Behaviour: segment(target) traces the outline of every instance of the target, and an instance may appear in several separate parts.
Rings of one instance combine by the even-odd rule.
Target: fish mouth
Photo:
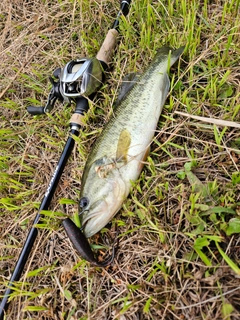
[[[84,235],[88,238],[92,236],[101,230],[107,223],[104,218],[104,221],[102,218],[102,214],[98,213],[94,213],[91,217],[85,217],[87,218],[82,220],[83,230]]]
[[[91,237],[99,231],[108,223],[111,218],[109,214],[109,209],[107,204],[105,201],[101,201],[101,202],[94,205],[92,209],[90,206],[89,210],[87,210],[81,213],[80,217],[81,219],[81,223],[83,228],[83,232],[87,238]]]
[[[86,208],[80,215],[81,222],[83,227],[83,232],[87,238],[91,237],[105,227],[121,207],[124,199],[125,199],[126,189],[125,183],[122,179],[118,179],[118,181],[109,180],[106,189],[105,187],[105,192],[101,192],[101,194],[94,202],[90,200],[90,204]]]

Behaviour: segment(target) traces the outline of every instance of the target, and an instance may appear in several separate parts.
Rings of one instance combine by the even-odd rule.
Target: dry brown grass
[[[227,236],[224,229],[232,215],[225,213],[207,216],[194,205],[206,204],[206,199],[200,196],[194,201],[195,194],[187,179],[180,180],[177,173],[183,169],[184,164],[194,158],[198,164],[194,173],[202,182],[212,186],[209,206],[232,208],[239,217],[240,194],[239,184],[232,185],[232,174],[239,171],[240,156],[239,145],[239,128],[228,128],[219,145],[213,126],[175,114],[174,109],[198,115],[233,121],[240,123],[239,106],[239,31],[238,2],[228,1],[234,8],[227,13],[222,24],[222,17],[226,5],[220,1],[209,1],[206,11],[199,5],[188,5],[184,16],[184,6],[176,1],[172,7],[167,2],[153,1],[152,7],[158,23],[146,20],[146,28],[150,28],[153,39],[149,48],[143,37],[141,14],[146,15],[146,0],[133,5],[129,21],[125,23],[129,28],[121,39],[107,83],[93,103],[86,121],[87,125],[74,150],[51,205],[51,211],[63,211],[63,207],[58,200],[63,198],[77,200],[81,184],[81,174],[91,145],[95,139],[100,128],[108,118],[120,79],[127,72],[144,68],[151,59],[154,50],[165,39],[174,46],[187,43],[187,49],[180,64],[172,73],[181,81],[172,91],[152,147],[151,157],[122,210],[113,221],[113,226],[120,225],[120,245],[113,265],[104,269],[92,267],[77,256],[64,232],[59,217],[45,218],[50,229],[40,231],[30,259],[18,286],[19,291],[10,303],[7,319],[121,319],[186,319],[237,320],[240,316],[240,275],[233,271],[220,254],[212,240],[203,250],[212,264],[207,267],[193,249],[196,238],[210,236],[222,236],[221,247],[231,260],[239,265],[240,249],[239,234]],[[27,114],[26,105],[39,103],[44,105],[49,91],[48,79],[54,69],[79,56],[90,56],[96,54],[118,10],[118,6],[115,1],[40,1],[16,1],[3,0],[0,4],[0,67],[1,129],[5,130],[5,137],[1,137],[0,226],[1,241],[0,246],[0,288],[3,293],[36,212],[61,153],[68,134],[67,126],[72,110],[58,105],[52,116],[34,118]],[[66,205],[65,212],[71,216],[77,209],[77,205]],[[188,10],[193,10],[189,16],[195,16],[194,7],[198,10],[192,28],[188,19]],[[105,234],[93,237],[92,243],[103,244]],[[29,272],[39,268],[44,268],[37,275],[29,276]],[[47,310],[32,311],[29,306],[40,306]],[[220,85],[227,70],[231,70],[224,85]],[[231,44],[227,55],[224,50],[230,40]],[[189,38],[192,29],[196,43]],[[166,17],[162,21],[161,16],[165,11]],[[218,134],[223,129],[218,126]]]

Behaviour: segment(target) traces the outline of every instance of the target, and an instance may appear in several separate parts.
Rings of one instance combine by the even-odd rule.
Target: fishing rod
[[[112,57],[117,42],[117,38],[119,31],[119,25],[120,15],[128,15],[131,0],[120,1],[120,10],[110,30],[109,30],[101,47],[95,58],[86,58],[74,60],[67,63],[65,67],[56,69],[53,73],[54,78],[50,77],[52,88],[50,92],[45,107],[28,106],[27,111],[32,115],[46,114],[52,110],[56,101],[59,100],[63,103],[69,103],[74,102],[76,106],[70,121],[70,132],[64,148],[57,165],[54,171],[33,223],[16,264],[1,302],[0,309],[0,320],[4,320],[4,315],[8,307],[8,300],[14,286],[14,282],[19,280],[29,256],[37,236],[38,232],[36,224],[41,223],[41,210],[48,210],[50,204],[62,174],[64,169],[73,149],[75,142],[74,137],[79,136],[82,125],[82,120],[85,114],[89,110],[88,98],[91,99],[103,81],[103,72],[107,69]],[[87,246],[87,251],[90,247],[79,228],[80,236],[80,241],[83,241],[83,246]],[[67,232],[72,242],[76,239]],[[78,245],[80,244],[78,239]]]

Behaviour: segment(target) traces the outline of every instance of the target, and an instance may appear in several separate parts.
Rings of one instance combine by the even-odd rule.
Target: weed
[[[44,212],[38,238],[25,273],[14,286],[7,319],[120,319],[124,317],[128,319],[239,319],[239,304],[239,248],[240,183],[239,168],[240,158],[239,125],[240,121],[239,86],[239,49],[240,1],[185,1],[153,1],[132,1],[130,15],[120,18],[119,43],[104,85],[90,104],[90,109],[84,120],[85,125],[79,137],[75,138],[76,146],[64,172],[49,210]],[[64,66],[67,61],[84,56],[95,56],[119,9],[114,1],[22,1],[21,5],[5,0],[0,5],[0,28],[1,32],[0,55],[1,72],[0,81],[1,112],[0,139],[0,225],[1,231],[0,288],[3,293],[38,208],[67,138],[69,121],[74,107],[58,104],[49,115],[32,117],[26,113],[26,105],[45,105],[50,86],[48,79],[56,68]],[[120,242],[114,265],[103,270],[93,267],[77,256],[61,227],[61,221],[67,214],[78,221],[77,205],[83,168],[92,146],[110,116],[122,77],[131,72],[142,72],[152,59],[157,49],[165,44],[175,47],[186,46],[180,62],[170,70],[171,89],[151,147],[151,151],[139,180],[133,184],[131,193],[118,214],[112,221],[112,226],[118,225]],[[99,248],[101,256],[105,255],[107,233],[111,233],[108,226],[90,240],[93,248]]]

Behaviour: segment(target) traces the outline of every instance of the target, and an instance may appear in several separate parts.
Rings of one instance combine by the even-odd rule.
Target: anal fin
[[[138,170],[141,172],[146,161],[150,153],[150,145],[146,150],[144,154],[143,155],[142,159],[139,163],[138,166]]]

